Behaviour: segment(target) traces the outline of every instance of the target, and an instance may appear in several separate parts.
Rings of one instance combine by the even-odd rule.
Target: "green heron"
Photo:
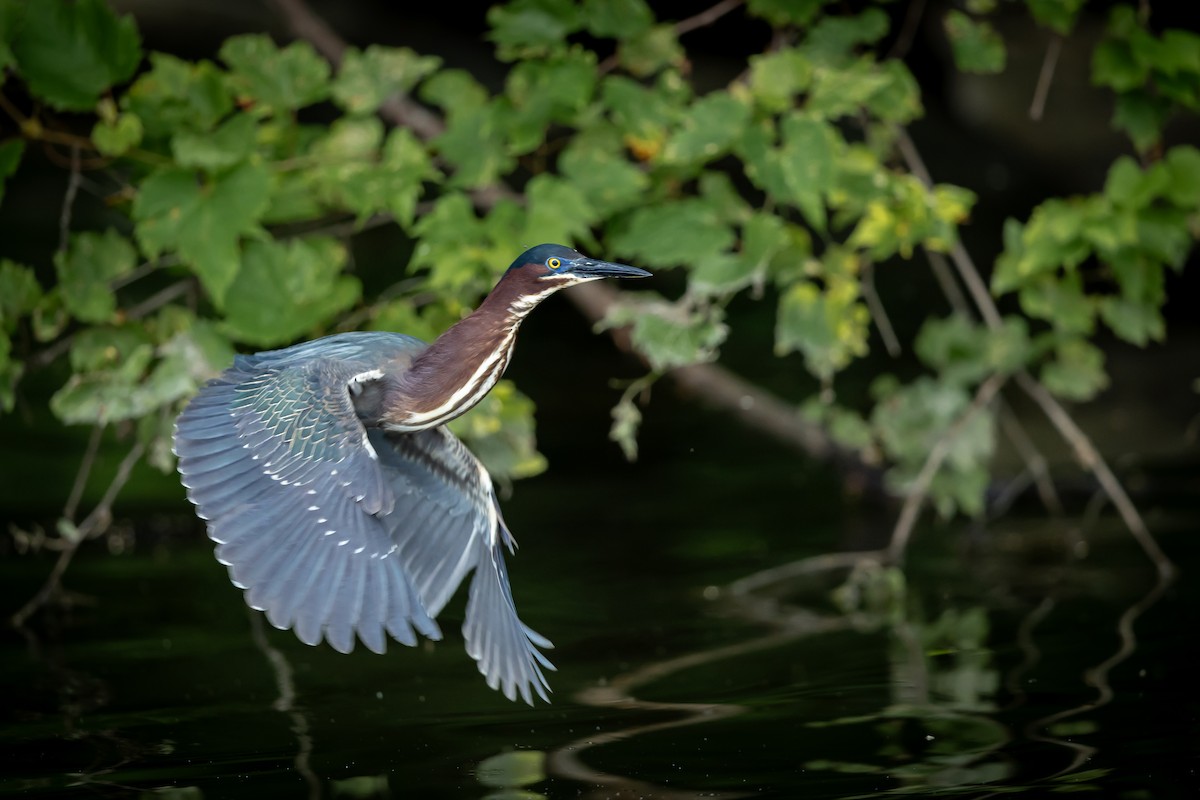
[[[517,257],[479,308],[429,343],[399,333],[361,332],[338,334],[283,349],[235,358],[233,366],[202,388],[177,420],[174,443],[184,486],[216,545],[216,554],[251,607],[264,612],[275,628],[293,629],[300,640],[314,646],[323,638],[339,652],[352,651],[355,635],[376,654],[385,652],[387,634],[404,645],[416,645],[416,632],[436,641],[442,635],[435,619],[468,573],[474,570],[463,626],[466,648],[491,688],[532,703],[531,689],[546,701],[548,685],[541,669],[554,667],[539,649],[553,645],[522,622],[516,612],[503,555],[516,544],[503,519],[489,475],[478,460],[443,425],[476,405],[498,381],[510,360],[519,323],[542,299],[567,286],[607,277],[632,278],[651,274],[638,268],[588,258],[562,245],[542,244]]]

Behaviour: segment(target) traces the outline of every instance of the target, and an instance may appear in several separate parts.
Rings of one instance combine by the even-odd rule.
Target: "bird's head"
[[[637,278],[650,277],[652,273],[639,268],[590,258],[568,247],[557,244],[541,244],[527,250],[515,260],[507,272],[518,274],[527,281],[556,289],[603,278]]]

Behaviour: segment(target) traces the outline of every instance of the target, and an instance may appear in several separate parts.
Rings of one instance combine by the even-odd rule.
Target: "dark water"
[[[307,647],[246,610],[194,523],[174,537],[139,536],[134,550],[118,557],[88,549],[67,574],[73,604],[35,617],[30,638],[4,633],[0,659],[5,699],[0,717],[0,793],[105,797],[154,792],[174,797],[816,797],[849,797],[881,793],[978,797],[1020,791],[1035,796],[1078,791],[1127,799],[1195,796],[1200,704],[1194,687],[1197,587],[1187,568],[1197,553],[1194,508],[1151,510],[1154,532],[1186,571],[1166,587],[1119,524],[1102,516],[1092,525],[1014,514],[986,528],[960,524],[921,528],[903,573],[874,570],[816,572],[737,593],[756,572],[825,552],[878,545],[890,530],[893,513],[864,511],[828,495],[828,484],[801,469],[765,464],[733,469],[727,459],[683,452],[583,479],[563,469],[522,484],[505,508],[523,547],[511,564],[519,608],[527,622],[556,641],[553,705],[514,705],[487,689],[454,633],[462,601],[443,617],[449,640],[415,650],[396,646],[385,657]],[[3,602],[11,609],[35,590],[51,561],[46,557],[0,560]]]

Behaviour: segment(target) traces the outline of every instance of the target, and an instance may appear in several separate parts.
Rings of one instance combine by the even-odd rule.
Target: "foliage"
[[[1024,220],[1009,220],[990,284],[995,296],[1015,295],[1021,309],[986,327],[963,315],[928,318],[912,343],[924,373],[909,382],[879,376],[868,399],[841,404],[834,389],[839,375],[869,352],[873,331],[867,275],[874,269],[912,270],[916,251],[953,252],[976,197],[964,188],[928,184],[896,163],[900,130],[924,113],[918,84],[902,61],[883,55],[892,35],[887,3],[867,3],[858,14],[821,1],[750,0],[741,12],[766,22],[777,35],[726,87],[699,92],[692,78],[680,27],[658,20],[645,0],[512,0],[489,11],[490,39],[509,71],[494,95],[476,77],[403,47],[350,48],[336,70],[304,41],[281,46],[264,35],[234,36],[209,61],[143,52],[135,24],[98,0],[0,0],[0,92],[34,98],[25,110],[5,99],[10,119],[0,133],[0,191],[38,144],[76,147],[125,181],[107,201],[122,218],[104,230],[73,230],[47,265],[0,262],[0,404],[10,411],[34,350],[65,341],[72,375],[50,402],[59,419],[75,425],[170,418],[203,380],[228,364],[235,348],[266,348],[327,332],[351,310],[359,323],[431,337],[477,302],[503,264],[530,242],[562,240],[681,277],[682,292],[671,298],[648,293],[614,307],[605,325],[624,325],[654,374],[718,358],[729,332],[727,308],[736,297],[765,298],[774,306],[774,353],[814,376],[821,392],[794,402],[848,447],[893,463],[889,484],[905,492],[936,442],[954,427],[957,438],[929,490],[940,512],[981,512],[996,433],[990,408],[957,425],[988,376],[1032,370],[1061,398],[1088,400],[1107,385],[1102,353],[1092,341],[1102,328],[1136,345],[1164,338],[1165,271],[1181,269],[1195,242],[1200,198],[1200,151],[1187,145],[1161,150],[1164,122],[1200,104],[1200,37],[1180,30],[1150,31],[1132,6],[1117,5],[1092,58],[1092,80],[1116,93],[1115,126],[1128,134],[1141,159],[1120,158],[1091,196],[1047,199]],[[531,402],[503,383],[480,409],[456,424],[501,478],[528,475],[545,468],[534,444]],[[357,224],[391,218],[414,243],[407,279],[370,306],[350,268],[345,220]],[[960,70],[995,73],[1006,68],[1005,44],[988,20],[998,4],[975,0],[945,14],[942,26]],[[386,126],[375,113],[397,91],[425,103],[445,119],[437,135]],[[1060,35],[1071,35],[1081,0],[1026,0],[1032,19]],[[641,415],[628,392],[615,409],[613,436],[631,456]],[[46,109],[80,112],[86,134],[64,129]],[[169,426],[144,425],[149,452],[164,453]],[[506,181],[520,196],[493,191]]]

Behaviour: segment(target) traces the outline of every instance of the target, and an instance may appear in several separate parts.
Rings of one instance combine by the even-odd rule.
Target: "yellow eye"
[[[550,257],[552,258],[547,259],[546,264],[549,268],[556,270],[561,267],[562,263],[560,259],[555,257]]]

